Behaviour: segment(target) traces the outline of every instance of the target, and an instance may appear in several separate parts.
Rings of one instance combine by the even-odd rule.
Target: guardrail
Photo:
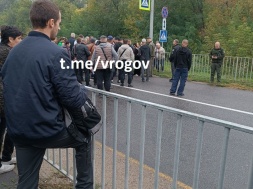
[[[222,66],[222,78],[227,80],[236,81],[253,81],[253,58],[245,57],[239,57],[225,56]],[[191,75],[206,75],[207,78],[210,78],[210,74],[211,70],[210,66],[211,64],[211,60],[208,54],[193,54],[192,65],[190,72]],[[169,57],[170,53],[166,51],[165,58],[165,64],[170,67]]]
[[[131,123],[132,116],[138,112],[141,114],[140,119],[140,125],[138,124],[140,131],[140,143],[134,145],[140,145],[139,156],[139,177],[138,188],[143,189],[143,177],[145,146],[147,118],[147,109],[152,108],[152,114],[157,114],[157,125],[153,125],[157,129],[155,156],[154,189],[159,189],[159,178],[161,158],[161,148],[162,132],[164,124],[164,115],[168,113],[176,116],[176,128],[175,147],[173,167],[173,179],[171,188],[175,189],[177,188],[181,142],[182,135],[183,119],[189,118],[198,122],[198,130],[193,175],[192,188],[199,189],[200,164],[203,140],[204,129],[206,124],[212,124],[224,128],[222,151],[220,162],[220,166],[218,180],[218,189],[222,189],[224,182],[226,164],[229,140],[231,130],[250,134],[251,137],[253,133],[253,128],[246,126],[218,119],[185,111],[174,108],[121,95],[100,90],[93,88],[87,87],[92,94],[92,102],[101,110],[102,118],[102,128],[100,132],[102,132],[102,149],[101,184],[101,188],[105,189],[106,183],[106,152],[108,127],[107,122],[108,122],[107,118],[109,113],[113,116],[113,126],[111,126],[113,131],[112,135],[113,137],[111,145],[113,149],[112,165],[112,173],[111,188],[116,189],[117,188],[117,182],[124,183],[124,188],[129,189],[129,176],[130,178],[129,169],[130,150],[131,138],[131,128],[137,127],[137,125]],[[44,158],[47,161],[58,170],[71,179],[75,181],[76,175],[75,161],[73,161],[74,153],[67,148],[65,151],[66,155],[63,159],[62,150],[55,150],[59,153],[56,154],[54,150],[47,150],[46,154]],[[126,128],[125,137],[125,175],[124,180],[118,180],[117,167],[117,158],[119,117],[123,112],[118,110],[119,102],[126,103],[126,116],[125,114],[126,122],[123,127]],[[248,189],[253,189],[253,160],[249,178]],[[96,167],[94,142],[98,136],[93,137],[93,157],[94,173]],[[141,112],[132,109],[137,106],[141,108]],[[97,183],[98,178],[94,178],[94,182]],[[107,112],[108,107],[111,111]],[[97,96],[99,93],[99,99]]]

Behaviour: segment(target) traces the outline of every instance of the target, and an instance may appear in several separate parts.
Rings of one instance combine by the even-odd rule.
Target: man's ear
[[[12,43],[14,40],[14,38],[12,37],[10,37],[8,38],[10,43]]]
[[[50,19],[47,24],[50,28],[53,28],[55,23],[54,20],[55,19]]]

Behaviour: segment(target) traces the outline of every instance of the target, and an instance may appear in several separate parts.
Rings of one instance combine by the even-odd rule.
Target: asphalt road
[[[141,78],[135,76],[133,82],[134,88],[121,87],[114,83],[112,92],[171,107],[228,121],[252,127],[253,113],[253,92],[212,86],[206,84],[187,81],[183,98],[174,97],[169,95],[169,91],[171,84],[167,79],[152,77],[149,82],[141,82]],[[253,137],[249,134],[242,133],[237,131],[231,131],[229,140],[228,155],[225,173],[224,189],[246,189],[248,184],[249,170],[251,163],[253,153]],[[224,130],[222,127],[210,124],[205,124],[200,168],[199,189],[214,189],[218,187],[218,181],[221,157],[222,146],[224,137]],[[198,121],[184,116],[183,123],[178,180],[192,187],[193,180],[194,160],[196,147],[197,135]],[[173,173],[173,166],[177,115],[170,113],[165,113],[163,118],[162,142],[160,172],[168,175],[172,177]],[[155,159],[158,115],[157,110],[148,107],[147,112],[145,139],[145,164],[153,168],[155,167]],[[139,160],[140,154],[141,111],[141,106],[137,104],[132,104],[131,125],[131,141],[130,156],[135,159]],[[121,100],[119,101],[118,144],[118,151],[126,153],[126,135],[127,133],[126,102]],[[107,129],[106,133],[107,137],[106,142],[108,146],[113,146],[113,99],[108,97],[107,104]],[[97,98],[97,107],[101,112],[102,98]],[[101,140],[102,132],[100,131],[96,136],[96,140]]]

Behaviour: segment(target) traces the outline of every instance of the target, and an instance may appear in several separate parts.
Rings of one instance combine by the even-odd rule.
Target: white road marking
[[[159,93],[145,90],[139,89],[138,88],[124,87],[126,88],[137,91],[148,93],[161,96],[165,97],[174,98],[180,100],[194,103],[208,106],[217,108],[227,110],[236,112],[244,114],[253,115],[253,112],[249,112],[235,109],[221,106],[202,102],[191,100],[180,97],[169,95]],[[123,87],[115,84],[112,84],[114,86],[121,87]]]

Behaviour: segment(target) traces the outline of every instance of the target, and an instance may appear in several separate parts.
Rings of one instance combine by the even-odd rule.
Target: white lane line
[[[217,108],[227,110],[236,112],[244,114],[253,115],[253,112],[249,112],[235,109],[221,106],[210,104],[202,102],[191,100],[180,97],[179,97],[168,95],[163,94],[150,91],[143,90],[141,89],[128,87],[124,87],[124,88],[128,88],[129,89],[138,91],[152,94],[161,96],[165,97],[174,98],[180,100],[194,103],[208,106]],[[115,84],[112,84],[114,86],[121,87],[123,87]]]

